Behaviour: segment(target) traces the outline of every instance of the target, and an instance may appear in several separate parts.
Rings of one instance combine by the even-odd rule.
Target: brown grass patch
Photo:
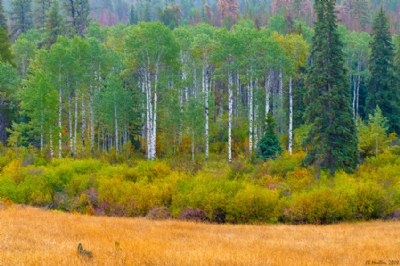
[[[321,226],[308,225],[302,226],[274,225],[259,226],[243,225],[212,225],[173,221],[153,221],[138,219],[95,217],[14,206],[0,209],[0,265],[163,265],[365,265],[369,259],[371,264],[382,261],[389,265],[390,260],[400,260],[400,222],[378,222]],[[93,252],[93,261],[88,261],[77,257],[77,246],[80,241],[84,248]]]

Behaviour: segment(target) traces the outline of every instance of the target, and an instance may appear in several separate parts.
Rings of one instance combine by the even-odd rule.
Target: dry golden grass
[[[96,217],[41,210],[27,207],[14,206],[0,210],[0,265],[163,265],[365,265],[369,259],[372,264],[382,261],[389,264],[391,260],[400,260],[400,222],[377,222],[354,224],[344,224],[328,226],[315,226],[311,225],[299,226],[277,225],[255,226],[212,225],[180,222],[176,221],[150,221],[143,219],[133,219]],[[88,261],[77,256],[77,246],[80,241],[84,248],[93,252],[93,261]]]

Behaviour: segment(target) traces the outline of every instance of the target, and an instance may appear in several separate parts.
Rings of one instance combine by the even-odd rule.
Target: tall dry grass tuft
[[[379,261],[400,260],[400,222],[377,222],[354,224],[344,224],[324,226],[309,225],[299,226],[277,225],[258,226],[246,225],[213,225],[169,220],[165,221],[152,221],[142,219],[95,217],[29,208],[20,208],[18,205],[0,209],[0,265],[7,265],[135,265],[363,265]],[[83,260],[76,254],[77,243],[83,243],[94,255],[90,262]]]

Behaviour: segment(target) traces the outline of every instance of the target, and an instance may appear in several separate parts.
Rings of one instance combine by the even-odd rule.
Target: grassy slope
[[[379,222],[322,226],[308,225],[302,226],[272,225],[264,226],[234,225],[213,225],[167,221],[162,222],[139,219],[96,217],[42,210],[26,207],[14,206],[0,209],[0,265],[176,265],[365,265],[367,260],[379,260],[400,259],[400,222]],[[88,262],[77,257],[76,248],[79,242],[83,243],[84,248],[91,250],[94,256],[93,261]]]

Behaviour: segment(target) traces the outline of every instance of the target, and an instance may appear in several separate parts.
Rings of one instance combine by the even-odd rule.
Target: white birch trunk
[[[152,131],[153,129],[152,138],[152,155],[151,159],[154,160],[156,157],[156,143],[157,125],[157,101],[158,103],[157,94],[158,76],[159,66],[157,62],[156,67],[156,69],[154,85],[154,103],[153,120]]]
[[[50,158],[53,158],[54,156],[53,140],[53,137],[52,128],[50,128],[49,137],[50,154]]]
[[[82,126],[81,131],[82,147],[82,151],[84,151],[85,147],[85,140],[87,124],[86,123],[86,112],[85,99],[84,94],[82,91],[81,108],[81,114]]]
[[[118,126],[117,111],[117,104],[115,98],[115,94],[114,96],[114,116],[115,132],[115,147],[117,152],[119,152],[119,133],[118,135],[119,130]]]
[[[208,85],[209,87],[209,81],[208,72],[206,73],[205,82],[205,159],[208,160],[209,158],[209,90]],[[206,67],[208,70],[208,61],[206,58]]]
[[[69,139],[70,151],[72,154],[73,150],[73,126],[72,115],[71,98],[72,97],[68,96],[68,110],[69,128]]]
[[[75,98],[74,109],[74,130],[73,147],[73,152],[74,156],[76,155],[77,147],[77,137],[78,119],[78,97],[76,94]]]
[[[248,112],[249,118],[249,154],[250,158],[252,156],[253,148],[253,105],[253,83],[251,70],[250,69],[249,78],[248,90],[249,96],[248,94],[249,108],[249,114]]]
[[[232,117],[233,97],[232,82],[233,84],[232,78],[232,74],[230,70],[229,69],[228,78],[228,92],[229,90],[228,109],[229,114],[228,121],[228,160],[230,164],[232,161]]]
[[[265,118],[267,118],[270,111],[270,99],[271,89],[270,85],[272,76],[272,72],[271,70],[266,80],[265,81],[265,95],[266,93],[265,102]]]
[[[58,79],[59,85],[58,91],[59,89],[59,97],[58,116],[58,126],[59,130],[58,147],[58,157],[61,158],[62,158],[62,95],[61,76],[61,71],[59,66],[59,75]]]
[[[289,80],[289,129],[288,150],[290,155],[292,155],[293,136],[293,94],[292,81],[292,77],[290,77]]]

